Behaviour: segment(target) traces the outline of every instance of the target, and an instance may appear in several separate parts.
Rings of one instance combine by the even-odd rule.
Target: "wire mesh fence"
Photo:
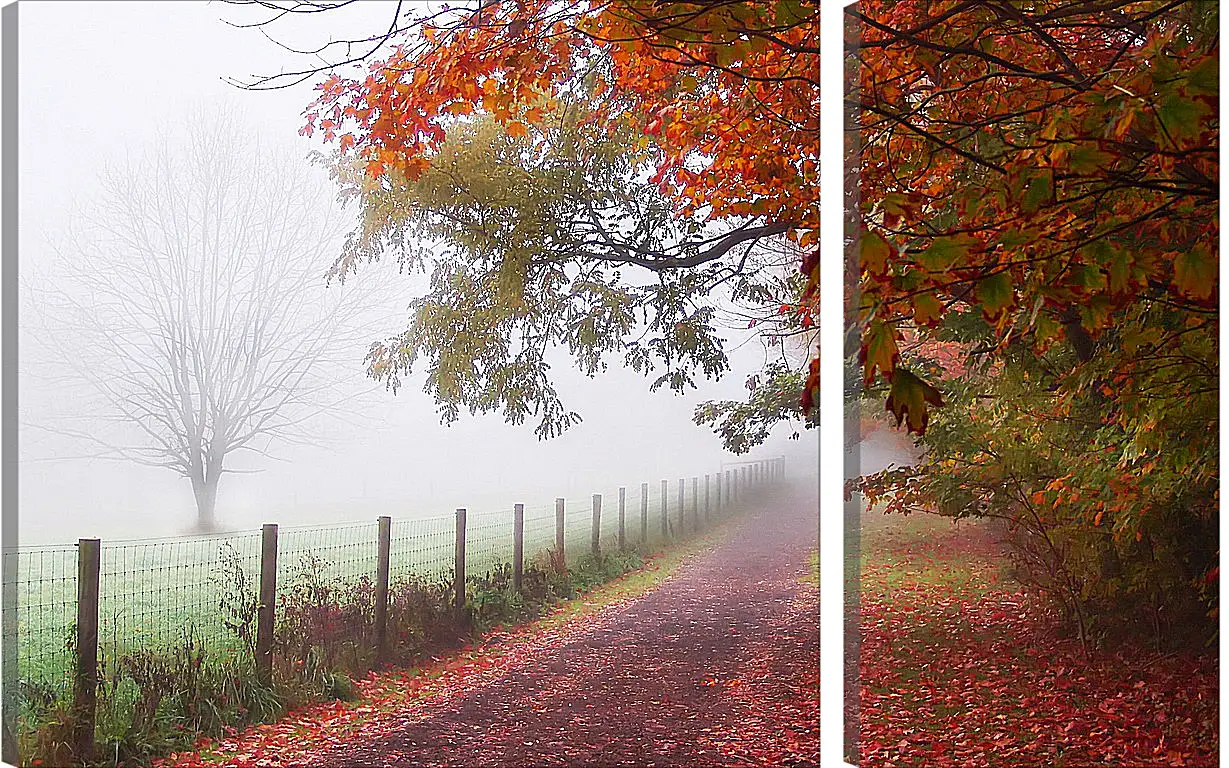
[[[568,564],[573,565],[590,553],[591,546],[592,516],[592,496],[587,496],[568,498],[565,503],[565,553]]]
[[[75,544],[61,546],[8,550],[3,553],[5,574],[12,574],[15,579],[4,586],[13,591],[18,609],[16,625],[17,655],[22,686],[55,689],[69,685],[69,675],[73,659],[72,648],[76,617],[77,595],[77,561]]]
[[[412,577],[423,577],[435,580],[452,573],[455,563],[455,518],[452,514],[419,518],[393,518],[391,526],[390,559],[390,581],[403,582]]]
[[[549,566],[549,560],[546,553],[555,547],[556,523],[555,505],[539,505],[532,507],[526,506],[524,515],[523,542],[526,563],[536,565],[543,569]]]
[[[281,526],[278,531],[278,584],[289,584],[306,570],[324,578],[352,581],[364,576],[375,578],[378,521],[367,522],[342,524],[324,527],[316,526]]]
[[[467,516],[466,537],[466,572],[476,575],[489,574],[494,570],[506,565],[510,568],[513,552],[514,516],[513,510],[510,506],[507,510],[494,510],[476,513],[471,513]]]
[[[236,629],[244,609],[254,609],[262,571],[262,533],[255,531],[222,535],[102,542],[98,586],[98,651],[101,668],[114,667],[123,656],[142,650],[179,647],[187,636],[213,653],[251,651],[251,637]],[[16,637],[20,686],[28,691],[71,691],[78,595],[78,545],[12,549],[4,553],[5,589],[16,595]],[[359,613],[364,633],[372,622],[380,545],[378,521],[322,526],[284,526],[277,529],[276,610],[289,616],[294,605],[302,609],[329,601],[345,603]],[[693,533],[731,509],[729,477],[724,470],[711,475],[711,485],[701,476],[601,488],[598,543],[602,552],[618,548],[621,504],[625,545],[648,551]],[[456,516],[447,514],[428,517],[398,517],[388,526],[389,588],[394,594],[398,585],[451,583],[455,566]],[[513,561],[514,505],[469,511],[465,529],[467,575],[487,578]],[[556,503],[544,502],[524,506],[523,556],[526,567],[550,568],[557,537]],[[595,494],[565,499],[563,533],[569,565],[592,552]],[[335,631],[355,631],[353,623]]]
[[[211,648],[228,649],[237,648],[237,638],[226,628],[223,604],[229,576],[224,569],[224,557],[228,550],[234,553],[233,561],[251,580],[259,569],[259,535],[250,533],[225,536],[196,537],[191,539],[159,539],[104,542],[101,549],[99,587],[99,648],[104,662],[142,648],[174,647],[187,637],[208,643]]]
[[[619,488],[612,488],[603,494],[603,501],[601,521],[601,546],[604,552],[618,548],[618,541],[620,502]]]

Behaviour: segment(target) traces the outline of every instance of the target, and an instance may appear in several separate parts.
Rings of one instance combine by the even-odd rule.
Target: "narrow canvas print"
[[[853,606],[857,661],[849,670],[847,759],[861,766],[1216,766],[1218,761],[1219,399],[1219,4],[1210,2],[864,0],[846,8],[848,156],[853,194],[849,263],[849,407],[857,454],[846,487],[860,523],[849,565],[860,586]]]

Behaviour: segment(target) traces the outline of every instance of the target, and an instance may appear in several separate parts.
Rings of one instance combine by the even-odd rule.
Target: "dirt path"
[[[713,551],[696,558],[649,595],[601,616],[590,626],[512,667],[504,674],[425,705],[414,713],[391,713],[364,728],[364,736],[292,765],[376,768],[380,766],[676,765],[813,764],[818,758],[818,605],[815,587],[801,581],[818,536],[814,492],[780,490],[764,500],[764,511],[747,515]]]

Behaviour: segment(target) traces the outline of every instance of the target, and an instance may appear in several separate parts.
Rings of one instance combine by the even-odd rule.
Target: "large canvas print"
[[[815,764],[819,759],[818,408],[819,6],[813,2],[584,0],[106,2],[6,4],[0,13],[3,186],[3,612],[0,756],[8,765],[101,768]]]

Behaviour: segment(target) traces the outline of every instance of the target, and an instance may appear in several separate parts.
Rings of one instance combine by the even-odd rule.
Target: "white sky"
[[[732,356],[734,371],[723,380],[681,397],[668,392],[648,393],[645,379],[620,369],[591,380],[567,369],[555,368],[566,403],[586,421],[553,441],[539,442],[530,424],[514,429],[497,417],[468,418],[449,428],[440,426],[430,399],[411,383],[396,395],[380,395],[374,407],[376,428],[338,436],[324,448],[294,448],[260,474],[225,477],[220,491],[218,517],[235,526],[371,519],[378,515],[445,514],[457,505],[477,508],[545,504],[558,495],[577,497],[649,481],[655,493],[658,480],[715,472],[722,461],[734,461],[711,432],[690,422],[694,404],[708,399],[745,397],[744,380],[763,360],[757,342]],[[149,140],[160,123],[172,123],[195,107],[230,98],[249,118],[234,131],[265,143],[286,142],[303,154],[321,145],[297,136],[302,110],[312,98],[310,85],[283,91],[245,93],[222,81],[294,66],[292,56],[254,31],[230,28],[219,18],[242,19],[238,9],[218,3],[21,2],[20,9],[20,258],[23,271],[48,258],[47,244],[70,215],[73,201],[93,194],[100,166]],[[187,481],[169,471],[103,461],[46,458],[78,451],[52,443],[30,441],[24,429],[20,484],[21,543],[173,534],[185,528],[196,515]],[[780,427],[775,438],[752,456],[816,452],[816,433],[805,433],[798,444],[783,439],[792,430]],[[365,30],[387,22],[389,4],[371,1],[355,9],[348,22]],[[73,396],[22,388],[23,418],[36,420],[47,399]],[[309,39],[319,42],[327,32],[317,17]]]

